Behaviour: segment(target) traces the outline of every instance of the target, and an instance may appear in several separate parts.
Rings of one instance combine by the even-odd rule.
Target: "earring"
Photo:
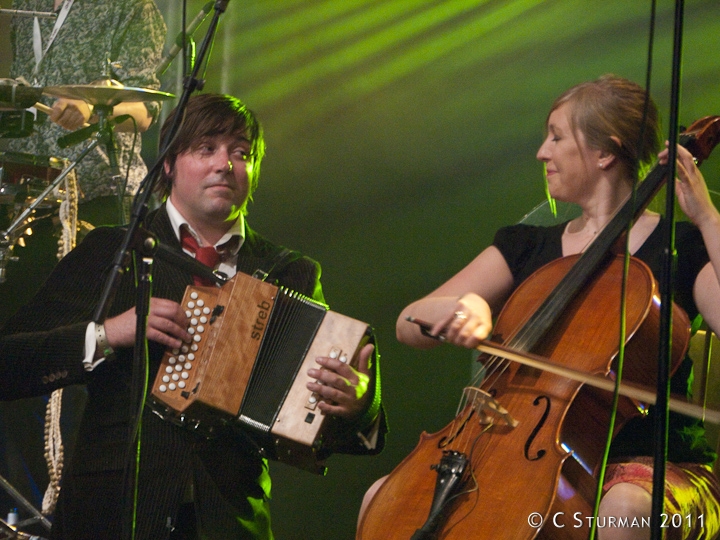
[[[232,161],[228,160],[229,172],[232,172],[233,170],[233,165]]]
[[[598,164],[598,168],[603,169],[604,169],[604,165],[603,162],[599,162]]]

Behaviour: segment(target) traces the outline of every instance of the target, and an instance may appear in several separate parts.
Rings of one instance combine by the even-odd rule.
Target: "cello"
[[[499,539],[515,540],[537,538],[570,539],[587,538],[597,483],[595,476],[602,458],[605,435],[610,424],[611,394],[544,369],[496,357],[483,357],[482,384],[464,389],[456,417],[445,428],[434,434],[423,433],[416,448],[389,475],[372,498],[358,526],[356,540],[432,540]],[[620,347],[621,284],[624,277],[624,258],[612,252],[630,221],[640,214],[665,181],[668,165],[657,165],[639,186],[636,199],[628,201],[583,254],[560,258],[539,269],[516,289],[503,308],[493,329],[493,339],[508,349],[548,359],[554,365],[566,365],[593,376],[614,378],[614,362]],[[658,350],[659,302],[657,284],[647,265],[630,257],[627,271],[625,363],[622,379],[643,385],[654,385],[654,359]],[[700,161],[706,159],[720,139],[720,117],[706,117],[694,123],[678,139]],[[690,322],[683,310],[673,305],[672,369],[676,369],[684,355],[690,338]],[[624,396],[618,404],[614,436],[626,421],[645,410],[645,404]]]

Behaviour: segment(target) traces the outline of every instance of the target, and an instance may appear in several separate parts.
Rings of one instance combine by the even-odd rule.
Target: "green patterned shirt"
[[[13,17],[11,35],[13,50],[12,78],[23,77],[32,83],[42,86],[90,84],[104,76],[108,58],[120,65],[111,71],[111,77],[130,87],[159,89],[160,84],[154,72],[161,59],[166,35],[166,27],[161,14],[153,0],[75,0],[64,23],[43,60],[35,81],[32,74],[35,67],[33,48],[33,17]],[[58,148],[57,139],[70,132],[51,122],[45,114],[39,114],[34,133],[29,137],[7,140],[5,150],[45,157],[64,157],[74,161],[92,139],[65,149]],[[107,155],[100,144],[77,165],[77,172],[83,199],[88,200],[117,193],[117,187],[113,187]],[[140,155],[141,139],[139,134],[133,148],[134,133],[115,133],[118,159],[123,184],[130,164],[127,192],[134,193],[148,171]],[[55,0],[13,0],[14,9],[52,12]],[[39,18],[43,51],[53,30],[55,19]],[[147,107],[152,116],[156,117],[159,110],[159,102],[148,102]],[[44,96],[41,100],[49,106],[55,99]]]

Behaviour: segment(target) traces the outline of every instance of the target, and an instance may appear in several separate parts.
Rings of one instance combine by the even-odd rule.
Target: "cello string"
[[[462,391],[453,421],[450,423],[449,442],[457,442],[456,449],[465,452],[470,444],[475,440],[474,433],[468,427],[473,411],[471,406],[466,415],[462,413],[469,408],[467,392]],[[503,375],[513,363],[509,360],[493,354],[483,363],[483,367],[472,376],[468,386],[478,388],[492,395],[492,387],[498,384]],[[418,324],[422,332],[429,337],[444,341],[444,335],[443,331],[439,336],[429,336],[430,324],[413,318],[408,318],[409,321]],[[523,328],[531,316],[527,315],[519,326]],[[508,341],[513,341],[514,333]]]
[[[481,423],[481,412],[476,409],[475,403],[470,403],[469,393],[468,389],[477,389],[483,391],[483,389],[488,387],[488,379],[485,365],[471,378],[470,384],[462,391],[455,417],[452,423],[451,431],[454,432],[458,443],[457,448],[467,455],[469,446],[475,443],[482,433],[476,435],[473,428],[467,425],[472,421],[473,426],[475,422]],[[491,356],[489,364],[497,364],[499,360],[500,368],[504,365],[510,363],[497,356]],[[498,367],[497,365],[491,370],[492,374],[497,372]],[[464,419],[462,423],[458,423],[458,419],[463,415]],[[486,393],[491,394],[489,387]],[[476,420],[471,419],[474,414]],[[463,411],[467,411],[464,416]]]
[[[449,448],[454,448],[466,454],[469,444],[474,444],[479,435],[474,434],[472,417],[477,416],[479,423],[481,419],[481,412],[476,411],[474,405],[469,404],[467,391],[462,391],[455,416],[449,426],[449,434],[446,441],[440,444],[444,448],[454,444]],[[498,385],[502,377],[514,362],[497,355],[492,355],[483,362],[483,367],[471,377],[469,387],[477,389],[485,392],[494,398],[493,386]],[[418,325],[422,333],[428,337],[441,341],[445,341],[444,332],[435,337],[429,333],[431,326],[427,322],[408,316],[408,321]],[[532,315],[526,315],[519,325],[522,331],[526,326]],[[517,330],[505,343],[511,343],[517,339]],[[489,427],[483,429],[484,433]]]

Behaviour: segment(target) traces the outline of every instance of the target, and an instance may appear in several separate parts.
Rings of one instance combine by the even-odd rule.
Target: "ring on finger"
[[[466,314],[462,311],[456,311],[454,314],[454,318],[457,319],[461,320],[465,320],[468,318]]]

